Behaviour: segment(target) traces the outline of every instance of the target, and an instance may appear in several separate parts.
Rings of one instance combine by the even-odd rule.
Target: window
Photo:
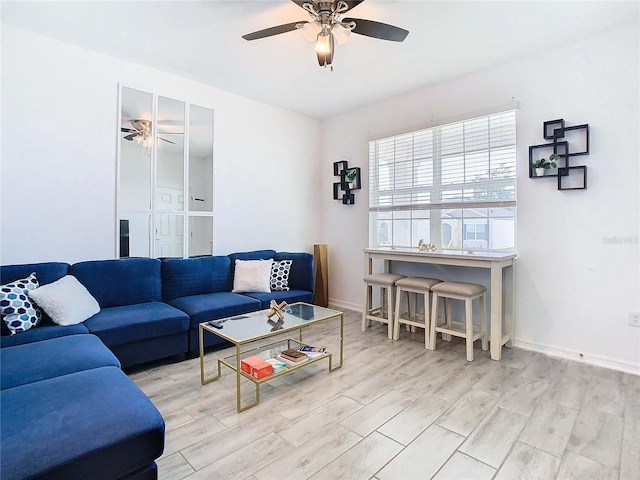
[[[416,247],[420,239],[446,249],[496,251],[507,251],[515,249],[516,175],[516,111],[509,111],[369,141],[370,246]]]

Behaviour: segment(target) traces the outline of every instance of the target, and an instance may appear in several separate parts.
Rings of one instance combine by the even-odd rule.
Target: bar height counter
[[[420,251],[416,248],[380,248],[376,249],[364,249],[364,276],[373,274],[373,260],[384,260],[384,272],[390,272],[390,261],[399,262],[418,263],[486,269],[490,269],[490,347],[491,359],[500,361],[502,346],[513,347],[515,313],[514,308],[514,269],[516,253],[504,253],[482,252],[467,253],[456,250],[440,250],[436,252],[426,252]]]

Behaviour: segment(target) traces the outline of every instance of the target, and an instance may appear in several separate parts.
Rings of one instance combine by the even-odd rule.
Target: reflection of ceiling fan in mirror
[[[146,147],[150,147],[153,143],[152,134],[152,123],[150,120],[136,119],[129,121],[134,128],[128,128],[122,127],[120,132],[127,133],[123,138],[129,141],[135,141],[140,144],[142,144]],[[163,132],[162,134],[158,133],[157,137],[158,139],[171,144],[176,144],[172,141],[162,137],[159,135],[182,135],[182,132]]]
[[[296,4],[308,12],[311,21],[301,21],[277,26],[244,35],[243,39],[250,40],[259,39],[300,29],[307,40],[315,42],[315,48],[320,66],[332,65],[334,53],[334,39],[340,45],[344,44],[352,33],[379,39],[397,42],[402,42],[408,34],[407,30],[391,25],[370,20],[343,17],[347,12],[356,7],[365,0],[291,0]]]

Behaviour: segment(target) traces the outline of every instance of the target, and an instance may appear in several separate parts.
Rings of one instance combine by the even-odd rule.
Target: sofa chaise
[[[153,404],[121,370],[119,361],[94,334],[81,333],[0,348],[0,425],[1,453],[0,460],[0,476],[3,480],[46,479],[82,480],[90,478],[98,480],[129,479],[144,480],[157,478],[155,459],[161,455],[164,445],[164,420]]]

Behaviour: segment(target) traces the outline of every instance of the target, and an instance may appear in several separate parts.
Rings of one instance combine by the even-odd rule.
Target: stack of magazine
[[[310,358],[315,358],[320,356],[326,353],[326,348],[324,347],[315,347],[307,345],[305,345],[301,347],[300,346],[299,351],[304,353]]]

